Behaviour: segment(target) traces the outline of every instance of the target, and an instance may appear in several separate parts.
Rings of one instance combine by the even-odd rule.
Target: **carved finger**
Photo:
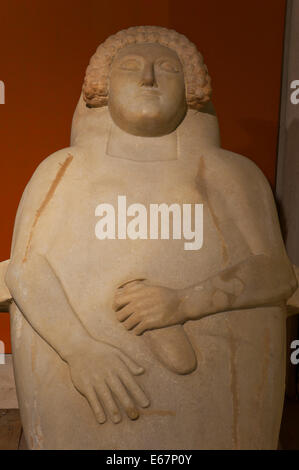
[[[145,287],[144,283],[139,281],[140,282],[133,283],[117,289],[116,294],[120,294],[125,293],[127,294],[136,292],[144,289]]]
[[[138,336],[142,334],[146,331],[153,328],[153,325],[147,320],[143,320],[145,321],[142,321],[134,328],[133,333]]]
[[[116,397],[119,401],[123,407],[127,415],[131,420],[135,420],[139,417],[139,413],[132,399],[129,395],[126,389],[118,376],[112,376],[107,381],[110,388],[112,392]]]
[[[123,383],[138,405],[139,405],[144,408],[149,406],[150,402],[146,395],[142,389],[130,375],[126,373],[120,374],[120,378]]]
[[[115,296],[113,302],[113,306],[114,310],[117,310],[122,307],[129,304],[133,299],[131,295],[127,295],[123,294],[122,296],[115,294]]]
[[[126,288],[127,287],[136,285],[141,283],[147,280],[143,278],[139,278],[141,279],[136,279],[128,281],[119,286],[118,289]]]
[[[143,373],[144,373],[144,368],[131,359],[131,358],[122,352],[120,351],[118,356],[120,359],[124,364],[130,371],[133,375],[139,375]],[[124,368],[124,371],[127,372],[126,368]]]
[[[121,308],[128,304],[130,302],[125,302],[115,296],[113,299],[113,301],[112,308],[116,311],[117,311]]]
[[[101,383],[96,389],[102,403],[106,412],[109,416],[112,421],[112,422],[116,424],[120,422],[122,418],[118,407],[113,397],[110,389],[107,384],[103,385]]]
[[[93,411],[97,420],[100,424],[102,424],[106,422],[106,417],[103,408],[99,402],[95,390],[91,387],[85,395],[89,403],[89,404]]]
[[[138,301],[134,301],[127,304],[123,307],[118,309],[116,315],[117,319],[122,322],[132,315],[134,313],[142,315],[145,307],[149,302],[144,300],[140,300]]]
[[[128,317],[130,318],[128,318],[122,323],[126,329],[130,330],[136,326],[141,320],[141,319],[138,314],[134,313],[133,314]]]
[[[117,307],[118,306],[124,305],[141,298],[144,297],[144,293],[140,290],[139,291],[131,293],[116,293],[114,299],[114,303]]]
[[[129,304],[127,305],[118,311],[116,315],[118,320],[122,322],[123,321],[127,319],[132,313],[133,315],[133,310],[131,306],[131,304]]]

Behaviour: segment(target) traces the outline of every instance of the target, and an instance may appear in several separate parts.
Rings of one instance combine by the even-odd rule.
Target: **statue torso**
[[[230,447],[237,431],[227,432],[235,427],[235,417],[239,416],[240,427],[256,426],[256,413],[247,414],[249,398],[251,410],[256,410],[263,392],[266,397],[278,389],[276,402],[280,400],[280,387],[273,387],[273,381],[264,379],[266,369],[273,376],[283,369],[280,359],[268,364],[268,354],[282,358],[283,316],[278,308],[260,308],[222,313],[184,324],[184,329],[194,348],[199,366],[192,374],[176,375],[160,364],[143,336],[137,337],[129,332],[117,321],[111,304],[115,289],[122,283],[131,279],[145,278],[154,283],[172,287],[182,287],[196,284],[248,256],[248,246],[231,219],[230,207],[223,195],[223,188],[230,185],[230,171],[228,177],[222,172],[220,148],[201,149],[195,133],[183,135],[179,130],[180,151],[175,159],[144,163],[108,155],[106,133],[92,146],[75,146],[65,151],[65,158],[73,157],[34,229],[31,249],[44,253],[56,273],[75,312],[92,335],[116,345],[145,367],[146,373],[138,378],[144,388],[150,395],[152,405],[149,410],[142,411],[143,417],[133,423],[135,448],[157,448],[162,434],[168,436],[172,446],[180,448],[209,448],[210,436],[216,433],[222,448]],[[38,378],[38,403],[42,422],[49,422],[47,448],[60,446],[80,421],[80,433],[75,448],[84,447],[81,436],[88,436],[88,446],[106,448],[128,447],[132,423],[125,420],[118,426],[110,423],[97,427],[86,400],[75,391],[70,381],[68,369],[58,356],[16,312],[13,313],[13,335],[15,346],[15,359],[20,377],[30,377],[28,389],[23,395],[23,401],[32,404],[24,414],[28,423],[34,422],[31,410],[36,408],[36,395],[32,395],[32,382]],[[116,207],[118,195],[126,195],[128,205],[138,202],[146,207],[151,203],[182,204],[203,203],[204,246],[198,251],[184,251],[184,240],[98,240],[95,235],[96,216],[95,209],[101,203],[109,203]],[[256,383],[255,389],[245,381],[242,389],[231,390],[238,382],[240,373],[250,368],[254,364]],[[57,434],[57,420],[63,416],[62,432]],[[178,423],[188,422],[188,428],[180,426],[174,437],[173,431]],[[220,204],[216,205],[210,194],[220,194]],[[216,429],[212,417],[219,418],[219,409],[222,418]],[[55,171],[59,173],[60,165],[54,160]],[[76,412],[66,412],[66,406]],[[17,342],[21,332],[23,341]],[[153,425],[158,433],[151,433]],[[65,422],[69,431],[65,433]]]
[[[179,135],[180,147],[173,159],[159,161],[143,162],[132,160],[130,155],[126,158],[111,157],[107,152],[107,135],[97,141],[96,150],[74,149],[74,159],[56,191],[52,207],[49,206],[47,214],[43,222],[47,224],[49,232],[56,231],[46,254],[70,299],[75,310],[89,330],[100,337],[104,329],[112,338],[116,335],[125,338],[128,333],[116,320],[112,305],[113,296],[117,287],[127,281],[134,279],[147,279],[153,284],[176,288],[181,288],[196,284],[225,268],[228,263],[235,261],[223,250],[224,240],[217,222],[217,216],[208,199],[206,184],[202,188],[198,175],[200,171],[201,159],[207,156],[199,152],[191,153],[186,142]],[[127,208],[130,204],[139,203],[146,207],[149,215],[149,204],[178,204],[182,209],[184,204],[203,204],[203,246],[198,250],[184,250],[185,239],[173,240],[171,223],[169,240],[114,239],[98,240],[95,234],[95,227],[99,217],[95,217],[95,209],[100,204],[111,204],[115,209],[116,217],[118,196],[126,196]],[[241,251],[247,252],[246,243],[240,239]]]

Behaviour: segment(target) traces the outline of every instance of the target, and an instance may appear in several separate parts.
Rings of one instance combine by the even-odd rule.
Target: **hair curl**
[[[194,44],[188,40],[185,36],[174,31],[166,28],[155,26],[138,26],[122,30],[106,39],[104,43],[100,44],[95,53],[91,58],[89,65],[87,68],[83,86],[83,97],[88,107],[99,107],[108,105],[108,84],[110,67],[116,54],[125,46],[138,43],[156,43],[168,47],[176,52],[183,66],[185,79],[186,95],[187,104],[191,108],[199,110],[210,100],[212,91],[211,86],[211,80],[206,66],[201,55]]]

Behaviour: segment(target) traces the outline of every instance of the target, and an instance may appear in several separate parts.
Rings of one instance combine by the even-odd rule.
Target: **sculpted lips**
[[[157,89],[151,88],[143,88],[141,92],[141,95],[144,96],[157,96],[157,97],[161,95],[161,94]]]

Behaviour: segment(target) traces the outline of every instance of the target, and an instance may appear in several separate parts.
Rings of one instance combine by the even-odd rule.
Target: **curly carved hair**
[[[110,67],[116,54],[125,46],[138,43],[156,43],[168,47],[176,52],[183,66],[185,81],[187,105],[191,108],[199,110],[211,99],[211,80],[202,56],[198,51],[195,45],[187,39],[184,35],[180,34],[173,30],[156,26],[138,26],[122,30],[106,39],[97,49],[95,54],[93,55],[87,68],[83,86],[83,97],[87,107],[99,107],[108,105],[108,84]]]

